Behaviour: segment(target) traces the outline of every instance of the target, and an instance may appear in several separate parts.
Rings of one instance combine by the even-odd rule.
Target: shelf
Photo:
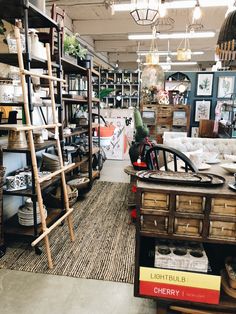
[[[93,74],[99,77],[100,75],[100,73],[94,69],[92,69],[92,74]]]
[[[87,159],[89,158],[85,157],[80,161],[75,163],[69,170],[65,171],[67,173],[77,168],[89,160]]]
[[[73,136],[83,134],[88,132],[88,130],[87,129],[84,129],[80,130],[74,131],[69,134],[63,135],[64,138],[69,138]]]
[[[63,101],[68,104],[69,103],[74,104],[79,103],[77,104],[82,103],[88,103],[87,99],[80,99],[66,98],[62,98],[62,102]]]
[[[4,232],[7,236],[11,234],[17,236],[22,235],[20,236],[25,236],[29,237],[30,236],[34,237],[34,226],[23,226],[18,223],[18,217],[16,213],[14,216],[7,220],[4,226]],[[49,226],[55,222],[59,217],[63,215],[63,213],[62,209],[47,209],[48,213],[48,216],[46,220],[47,224],[47,226]],[[42,227],[40,223],[37,227],[38,234],[42,233]]]
[[[64,72],[67,74],[67,73],[72,74],[81,74],[86,75],[87,73],[87,69],[80,66],[70,61],[65,58],[61,58],[61,61]]]
[[[92,102],[96,102],[94,103],[100,102],[100,99],[98,98],[92,98]]]
[[[18,67],[18,58],[16,53],[0,53],[0,62],[6,64]],[[47,61],[43,59],[41,59],[37,57],[31,56],[31,59],[30,64],[31,68],[43,68],[47,69]],[[25,65],[26,67],[26,55],[24,52],[23,57]],[[52,61],[52,66],[57,68],[59,65],[53,62]]]
[[[10,107],[14,106],[17,107],[17,106],[21,107],[25,105],[24,104],[23,102],[7,102],[9,103],[0,102],[0,106],[12,106]]]
[[[28,147],[26,148],[8,148],[8,143],[6,139],[6,143],[2,143],[1,146],[4,152],[22,153],[30,153],[30,149]],[[46,141],[42,144],[35,144],[35,151],[37,152],[45,149],[56,145],[56,141],[54,140],[50,140]]]
[[[234,241],[232,238],[232,240],[225,238],[219,239],[221,238],[203,238],[202,236],[196,237],[198,236],[188,236],[181,234],[182,235],[172,234],[162,233],[164,234],[148,231],[140,231],[140,236],[145,237],[149,237],[154,238],[158,237],[159,238],[171,240],[178,240],[191,241],[198,242],[209,243],[226,244],[227,241],[227,244],[236,245],[235,239]]]
[[[14,25],[15,23],[15,19],[22,19],[23,21],[24,15],[24,7],[26,8],[24,5],[25,1],[21,0],[12,0],[10,1],[1,1],[1,9],[0,18],[4,19],[5,20]],[[28,3],[28,24],[29,28],[42,28],[53,27],[57,28],[57,24],[55,21],[45,14],[32,4],[27,1]]]

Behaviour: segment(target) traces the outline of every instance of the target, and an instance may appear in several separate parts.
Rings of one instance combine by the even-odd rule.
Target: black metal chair
[[[185,172],[197,172],[198,170],[191,160],[184,154],[181,152],[175,149],[161,144],[158,144],[153,147],[147,150],[146,155],[146,161],[148,169],[153,170],[160,170],[161,168],[166,171],[174,171],[176,172],[181,170],[181,168],[184,168]],[[178,162],[178,161],[182,161],[183,162]]]

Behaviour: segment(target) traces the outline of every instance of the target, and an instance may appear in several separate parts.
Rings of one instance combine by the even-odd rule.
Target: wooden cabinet
[[[158,303],[165,302],[169,304],[191,304],[191,300],[200,308],[208,308],[235,313],[236,300],[220,292],[220,272],[223,267],[226,256],[236,256],[236,217],[235,213],[236,207],[236,194],[228,188],[227,183],[233,181],[232,176],[227,176],[219,166],[214,165],[211,172],[221,174],[226,178],[226,184],[215,188],[206,188],[166,184],[156,184],[139,181],[137,183],[137,205],[138,212],[136,230],[135,275],[134,292],[137,297],[158,298]],[[156,287],[161,288],[163,284],[169,290],[168,283],[164,279],[168,274],[188,278],[195,275],[201,278],[198,288],[207,285],[208,289],[220,297],[219,303],[217,297],[211,300],[202,292],[202,300],[193,297],[196,291],[192,290],[192,299],[162,295]],[[182,266],[169,273],[168,266],[154,267],[161,264],[156,260],[160,254],[156,250],[157,245],[163,259],[168,263]],[[202,262],[201,266],[190,270],[182,267],[183,263],[187,265],[198,265]],[[186,255],[185,259],[181,260],[182,251],[194,252]],[[194,273],[201,268],[206,270],[202,273]],[[178,256],[174,256],[173,250],[180,252]],[[172,259],[168,260],[168,254],[173,255]],[[181,287],[184,296],[186,291]],[[176,245],[177,249],[172,248]]]
[[[150,136],[161,144],[163,141],[162,137],[164,132],[168,132],[172,131],[177,132],[185,132],[189,133],[190,127],[190,105],[171,105],[157,104],[151,103],[153,104],[141,104],[141,110],[144,121],[148,126],[150,131]],[[153,113],[153,117],[155,117],[154,121],[151,122],[146,119],[145,116],[148,112]]]

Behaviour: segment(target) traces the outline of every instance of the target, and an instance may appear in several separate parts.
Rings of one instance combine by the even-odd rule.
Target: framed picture
[[[223,77],[219,77],[218,84],[218,92],[217,97],[220,98],[230,98],[232,94],[234,91],[234,76],[221,76]]]
[[[213,82],[214,74],[212,73],[198,73],[197,76],[197,83],[196,96],[212,96],[213,86]]]
[[[191,137],[198,137],[199,133],[199,128],[197,127],[192,127],[191,130]]]
[[[195,103],[195,122],[199,122],[200,119],[208,119],[210,118],[211,100],[196,100]]]

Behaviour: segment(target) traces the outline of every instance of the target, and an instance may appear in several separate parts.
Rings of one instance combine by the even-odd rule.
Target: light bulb
[[[167,11],[165,5],[161,4],[159,8],[159,17],[161,17],[162,18],[166,16]]]
[[[142,62],[141,61],[139,57],[138,57],[136,61],[138,63]]]
[[[202,15],[202,12],[200,7],[199,4],[196,4],[193,12],[193,19],[196,20],[200,19]]]

